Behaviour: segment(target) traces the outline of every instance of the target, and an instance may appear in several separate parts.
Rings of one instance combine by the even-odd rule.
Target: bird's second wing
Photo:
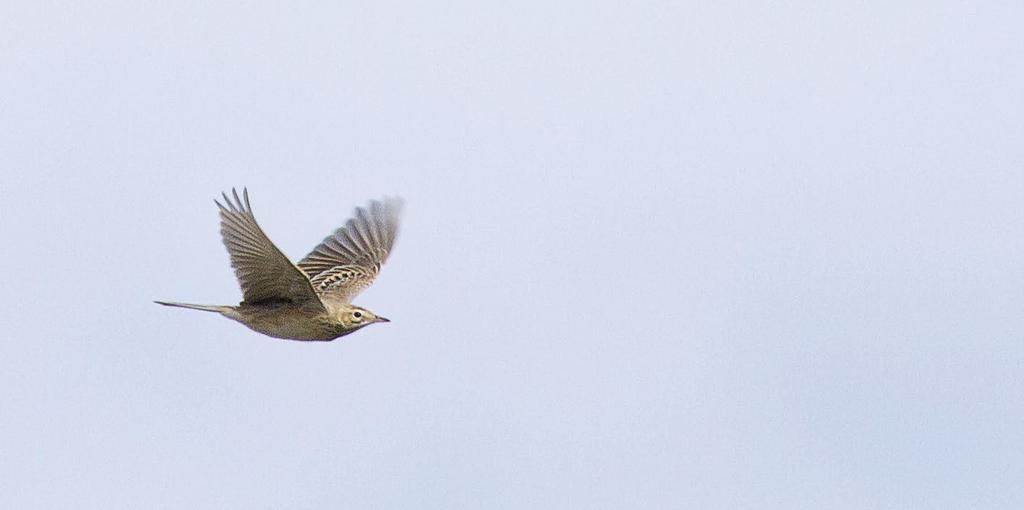
[[[257,223],[250,206],[247,190],[243,190],[243,199],[232,189],[232,199],[222,193],[226,206],[216,202],[220,210],[222,239],[227,249],[242,291],[245,303],[253,304],[270,301],[288,301],[296,304],[324,308],[306,275],[290,261],[268,238]]]
[[[397,198],[389,198],[382,201],[371,201],[366,208],[357,208],[354,217],[328,237],[299,263],[298,267],[307,274],[314,288],[322,299],[348,303],[360,292],[372,283],[389,254],[397,237],[402,201]]]

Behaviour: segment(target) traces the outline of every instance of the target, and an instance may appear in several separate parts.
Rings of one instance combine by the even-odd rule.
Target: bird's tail
[[[229,311],[233,308],[229,306],[206,305],[192,304],[175,302],[155,301],[154,302],[165,306],[178,307],[196,310],[224,313]]]

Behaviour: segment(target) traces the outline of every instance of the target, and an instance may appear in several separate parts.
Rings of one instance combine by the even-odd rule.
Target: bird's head
[[[350,305],[340,308],[336,313],[336,316],[339,322],[344,326],[346,330],[355,330],[373,323],[384,322],[390,322],[389,319],[379,316],[368,310],[357,306]]]

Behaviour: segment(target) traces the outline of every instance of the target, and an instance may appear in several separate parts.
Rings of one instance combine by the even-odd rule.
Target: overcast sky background
[[[698,3],[537,2],[189,3],[7,1],[0,4],[0,253],[5,269],[0,304],[0,506],[7,508],[1022,508],[1024,500],[1024,10],[1018,2]],[[261,226],[285,253],[297,260],[368,199],[394,194],[407,199],[402,235],[380,280],[355,301],[394,320],[329,344],[272,340],[216,315],[158,307],[152,299],[233,305],[241,298],[218,233],[215,197],[234,186],[247,186]]]

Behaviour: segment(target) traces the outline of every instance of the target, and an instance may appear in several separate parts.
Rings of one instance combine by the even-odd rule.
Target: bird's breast
[[[243,306],[237,308],[237,320],[253,330],[269,336],[284,339],[316,341],[327,341],[332,340],[344,334],[341,326],[322,312],[318,312],[299,307],[285,305],[265,306]]]

